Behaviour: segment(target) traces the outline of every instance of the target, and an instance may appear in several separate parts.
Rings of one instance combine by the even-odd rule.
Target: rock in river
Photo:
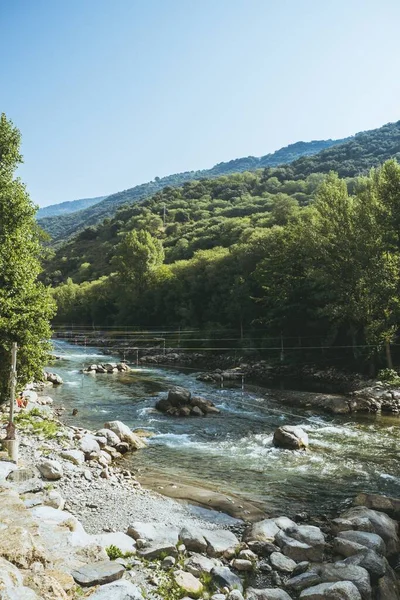
[[[273,440],[273,444],[278,447],[296,450],[297,449],[304,449],[308,447],[308,436],[300,427],[292,426],[282,426],[277,429],[274,434]]]

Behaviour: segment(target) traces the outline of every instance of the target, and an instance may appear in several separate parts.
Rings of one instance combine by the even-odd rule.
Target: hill
[[[106,198],[106,196],[100,196],[100,197],[80,199],[71,201],[67,201],[57,204],[47,206],[39,209],[36,214],[36,219],[42,219],[48,217],[63,215],[79,211],[97,204]]]
[[[188,181],[211,178],[248,171],[290,163],[301,157],[313,155],[327,148],[344,143],[346,140],[327,140],[295,143],[259,158],[251,156],[220,163],[207,170],[194,171],[175,174],[161,178],[157,177],[152,181],[109,196],[99,202],[75,212],[67,211],[71,214],[56,214],[38,215],[40,226],[51,235],[54,243],[59,243],[66,240],[84,227],[91,225],[95,225],[107,217],[112,217],[121,205],[136,203],[154,194],[167,186],[179,186]],[[47,208],[57,208],[56,204]]]

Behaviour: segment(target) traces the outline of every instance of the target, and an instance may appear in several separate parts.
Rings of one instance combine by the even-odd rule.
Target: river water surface
[[[156,367],[137,367],[131,363],[132,372],[112,374],[82,374],[82,368],[94,363],[119,361],[118,357],[106,356],[95,349],[54,341],[55,352],[61,359],[51,368],[62,376],[64,383],[50,392],[56,403],[66,406],[65,419],[66,423],[98,429],[108,420],[121,420],[133,428],[145,428],[153,433],[148,449],[135,453],[124,459],[126,466],[134,471],[149,469],[159,471],[177,479],[182,478],[204,483],[224,493],[233,493],[261,503],[269,514],[284,514],[290,516],[302,510],[320,514],[338,508],[360,490],[400,496],[399,445],[400,421],[399,417],[381,417],[372,415],[338,416],[316,414],[306,410],[281,405],[273,389],[261,388],[254,392],[235,387],[221,389],[216,385],[196,381],[195,373]],[[201,418],[178,418],[166,417],[154,411],[155,401],[173,385],[187,386],[194,394],[210,398],[221,411],[221,415]],[[299,425],[308,433],[310,440],[309,452],[296,452],[278,449],[272,447],[272,434],[276,427],[284,424]],[[79,410],[77,417],[71,417],[72,407]]]

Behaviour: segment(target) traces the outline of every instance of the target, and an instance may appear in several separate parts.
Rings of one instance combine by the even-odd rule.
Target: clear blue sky
[[[260,156],[295,141],[342,137],[400,119],[400,78],[398,74],[400,0],[181,0],[0,0],[0,107],[22,131],[25,165],[19,170],[35,202],[42,206],[67,200],[109,194],[170,173],[209,167],[218,162],[249,155]]]

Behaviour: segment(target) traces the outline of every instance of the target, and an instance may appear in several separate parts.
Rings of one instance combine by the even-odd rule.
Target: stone
[[[176,558],[172,556],[167,556],[162,560],[161,567],[166,570],[170,569],[175,566],[176,560]]]
[[[287,592],[281,589],[273,588],[257,589],[249,587],[246,593],[246,600],[292,600],[291,596],[289,596]]]
[[[125,568],[114,561],[103,561],[85,565],[71,572],[71,575],[78,584],[84,587],[106,584],[122,578]]]
[[[380,578],[384,576],[389,567],[387,560],[384,557],[380,556],[373,550],[363,549],[361,553],[352,556],[347,558],[343,561],[346,564],[351,564],[360,566],[367,570],[370,575],[371,581],[376,582]]]
[[[275,552],[270,555],[270,561],[272,566],[279,571],[289,574],[292,573],[296,566],[296,562],[289,558],[278,552]]]
[[[120,454],[124,454],[128,452],[129,450],[129,444],[126,442],[119,442],[115,447],[115,448]]]
[[[0,480],[5,479],[6,479],[11,472],[12,471],[17,470],[17,465],[14,463],[7,461],[0,461]]]
[[[203,585],[200,580],[195,577],[190,573],[180,570],[179,570],[174,573],[174,577],[175,581],[180,588],[190,597],[196,598],[202,593],[203,589]]]
[[[49,506],[54,508],[57,509],[63,510],[65,505],[65,501],[61,495],[57,490],[51,490],[46,493],[46,494],[43,499],[43,503],[45,506]]]
[[[343,562],[338,562],[331,564],[324,564],[317,570],[323,583],[328,582],[351,581],[357,588],[360,593],[363,600],[371,600],[371,588],[370,577],[366,569],[356,565],[350,565]]]
[[[185,404],[189,404],[191,396],[191,392],[185,388],[178,386],[174,386],[169,390],[168,397],[168,401],[170,405],[178,407]]]
[[[257,556],[254,552],[249,549],[244,549],[239,552],[238,557],[239,559],[243,559],[252,561],[256,561],[258,557]]]
[[[91,540],[95,543],[104,548],[106,548],[113,545],[120,549],[124,553],[129,553],[136,554],[136,548],[134,540],[129,536],[122,532],[111,532],[109,533],[95,534],[91,536]]]
[[[298,526],[284,532],[281,530],[276,537],[276,542],[285,555],[297,562],[305,561],[322,562],[325,545],[325,540],[323,534],[318,528],[310,526]]]
[[[203,534],[206,540],[207,544],[207,552],[210,556],[217,557],[221,556],[228,550],[232,548],[237,548],[239,545],[239,540],[231,531],[227,530],[212,530],[208,531],[204,531]]]
[[[171,527],[162,523],[153,523],[133,522],[128,528],[128,535],[132,537],[136,540],[141,539],[151,542],[155,541],[166,540],[176,547],[179,539],[179,531],[177,528]]]
[[[90,600],[143,600],[143,597],[138,587],[132,583],[124,579],[111,583],[102,586],[90,596]]]
[[[38,468],[41,474],[45,479],[52,480],[56,480],[60,479],[63,475],[63,470],[62,466],[58,461],[54,460],[46,459],[42,459],[37,465]]]
[[[306,572],[308,569],[310,565],[311,564],[307,561],[303,561],[299,563],[298,563],[293,571],[292,575],[294,576],[299,575]]]
[[[21,468],[12,471],[7,475],[6,480],[15,483],[19,483],[27,481],[33,479],[37,478],[38,474],[36,469],[30,468]]]
[[[61,585],[55,578],[51,577],[48,573],[44,572],[32,571],[24,577],[24,584],[28,586],[34,590],[40,598],[42,600],[68,600],[68,597]]]
[[[400,499],[375,494],[359,493],[353,502],[353,506],[361,506],[385,513],[394,520],[400,521]]]
[[[305,590],[300,593],[300,600],[361,600],[361,596],[356,586],[351,581],[343,581],[335,583],[323,583]]]
[[[235,589],[233,590],[231,590],[228,595],[228,600],[244,600],[242,593],[239,590]]]
[[[359,531],[355,531],[352,530],[348,531],[344,531],[339,533],[337,537],[346,540],[375,551],[378,555],[379,554],[383,556],[386,555],[386,546],[384,541],[378,534],[369,532]]]
[[[400,595],[397,576],[393,569],[389,567],[386,573],[383,577],[378,580],[375,590],[375,600],[400,600]]]
[[[93,436],[89,435],[84,435],[79,441],[79,447],[85,456],[87,456],[91,454],[100,455],[100,447],[96,440],[95,440]]]
[[[254,565],[253,564],[250,560],[242,559],[237,558],[237,559],[232,560],[231,565],[232,567],[238,571],[243,572],[248,572],[253,570],[254,569]]]
[[[387,557],[396,554],[400,549],[400,543],[398,535],[398,523],[384,513],[360,506],[351,508],[340,515],[341,523],[339,523],[343,530],[343,520],[349,523],[348,529],[371,532],[377,534],[382,538],[386,545]],[[338,525],[336,519],[336,526]]]
[[[294,591],[299,592],[304,589],[309,587],[314,586],[322,582],[322,580],[318,573],[314,570],[311,570],[295,576],[286,581],[286,585],[289,589],[293,589]]]
[[[276,535],[279,533],[280,529],[276,524],[274,519],[266,519],[256,523],[252,525],[248,532],[246,532],[245,538],[246,542],[252,541],[269,542],[274,542]],[[260,553],[252,547],[253,551],[254,551],[258,554]]]
[[[236,589],[243,593],[243,587],[241,579],[235,574],[227,567],[223,566],[219,567],[214,567],[211,571],[211,575],[216,584],[221,588],[227,587],[229,590]]]
[[[309,446],[308,436],[300,427],[292,426],[283,426],[275,430],[273,438],[273,444],[277,447],[296,450],[301,449],[305,449]]]
[[[109,429],[115,433],[119,437],[121,441],[127,442],[132,449],[136,449],[145,448],[147,445],[145,441],[141,438],[132,432],[130,428],[126,425],[120,421],[112,421],[104,424],[104,429]]]
[[[196,406],[191,409],[189,409],[189,414],[191,414],[194,416],[204,416],[204,414],[201,409],[197,406]]]
[[[280,551],[278,546],[270,542],[265,542],[254,540],[256,541],[248,541],[247,544],[250,550],[254,552],[257,555],[263,557],[268,557],[273,552]]]
[[[206,552],[207,548],[207,543],[203,535],[202,531],[198,528],[191,526],[187,526],[180,530],[179,538],[186,546],[187,550],[197,552]]]
[[[215,559],[211,559],[200,554],[194,553],[188,558],[184,562],[184,568],[195,576],[200,577],[204,573],[210,573],[213,567],[218,565],[215,564]]]
[[[102,428],[96,432],[96,436],[106,438],[106,444],[111,446],[114,447],[118,444],[119,444],[121,440],[117,434],[115,432],[108,428]]]
[[[85,460],[85,456],[83,452],[84,451],[76,450],[69,450],[65,451],[62,451],[60,455],[64,459],[69,461],[78,466],[84,464]]]

